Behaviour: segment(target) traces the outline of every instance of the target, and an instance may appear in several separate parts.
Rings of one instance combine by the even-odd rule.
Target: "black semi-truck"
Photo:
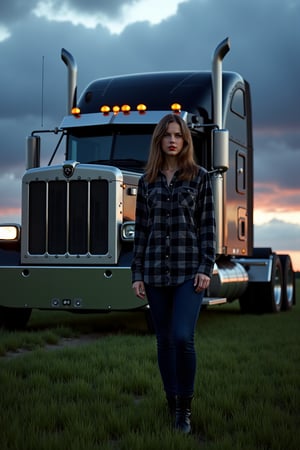
[[[217,233],[217,256],[211,284],[205,295],[203,305],[219,304],[238,300],[242,312],[255,313],[278,312],[291,309],[295,301],[295,277],[290,256],[277,254],[270,248],[253,248],[253,148],[250,86],[237,72],[222,71],[222,61],[230,47],[228,38],[218,45],[213,55],[211,71],[181,71],[146,73],[100,78],[86,86],[77,102],[77,65],[72,55],[63,48],[61,56],[68,69],[68,112],[57,129],[46,131],[58,135],[58,142],[52,157],[63,149],[60,164],[40,165],[41,137],[45,138],[45,130],[35,131],[27,138],[27,166],[22,181],[22,224],[0,224],[0,281],[2,293],[0,303],[0,322],[2,326],[17,328],[25,326],[33,309],[57,310],[75,312],[97,312],[124,311],[148,308],[147,301],[136,300],[132,290],[130,269],[134,235],[135,206],[138,182],[147,160],[152,132],[162,116],[170,112],[181,115],[191,129],[197,162],[210,172],[214,192]]]

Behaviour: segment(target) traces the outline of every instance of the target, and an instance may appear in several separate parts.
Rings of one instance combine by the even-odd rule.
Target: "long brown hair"
[[[161,142],[165,134],[170,123],[174,122],[179,124],[184,142],[183,147],[177,158],[178,158],[178,164],[180,171],[179,178],[183,180],[191,180],[197,173],[198,167],[194,159],[194,152],[193,143],[190,131],[185,121],[177,114],[169,114],[164,116],[156,126],[153,133],[152,138],[149,156],[146,166],[146,179],[150,182],[154,182],[158,175],[159,170],[163,169],[165,158],[164,154],[161,148]]]

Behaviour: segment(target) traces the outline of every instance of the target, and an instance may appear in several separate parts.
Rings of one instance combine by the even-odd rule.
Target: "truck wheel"
[[[240,308],[242,313],[258,314],[280,312],[282,306],[283,296],[283,276],[281,262],[279,256],[273,253],[273,257],[270,282],[250,282],[245,293],[239,298]],[[267,254],[263,252],[260,256],[266,258]],[[270,251],[269,256],[272,254]]]
[[[2,327],[11,330],[15,330],[24,328],[28,322],[31,314],[32,310],[31,308],[12,308],[0,306],[0,327]]]
[[[257,314],[262,313],[261,296],[261,283],[249,282],[247,288],[245,292],[239,299],[240,309],[243,314]],[[259,248],[253,248],[253,256],[256,258],[269,258],[272,253],[272,248]]]
[[[260,295],[262,300],[262,305],[263,309],[262,312],[271,313],[280,312],[282,307],[283,293],[283,276],[281,262],[279,256],[274,253],[273,256],[273,261],[271,274],[271,278],[270,282],[261,283]]]
[[[282,294],[282,310],[287,311],[291,309],[295,301],[295,274],[292,267],[292,263],[291,259],[289,255],[279,255],[282,267],[283,283]]]

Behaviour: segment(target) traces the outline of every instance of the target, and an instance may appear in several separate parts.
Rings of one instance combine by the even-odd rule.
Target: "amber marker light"
[[[77,116],[79,116],[81,112],[79,107],[73,107],[71,110],[72,115]]]
[[[110,107],[106,105],[102,105],[104,106],[101,106],[100,111],[102,113],[105,115],[108,115],[110,111]]]
[[[180,113],[181,109],[181,104],[177,103],[173,103],[171,106],[171,110],[175,113]]]
[[[131,110],[131,107],[129,105],[125,104],[123,105],[122,105],[121,109],[124,114],[129,114]]]
[[[136,110],[137,108],[137,111],[141,114],[145,113],[147,109],[147,106],[144,104],[138,104]]]
[[[116,105],[114,106],[113,106],[112,110],[114,114],[118,114],[120,110],[120,107]]]

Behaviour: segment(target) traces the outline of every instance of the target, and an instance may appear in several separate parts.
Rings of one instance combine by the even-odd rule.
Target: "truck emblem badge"
[[[74,171],[74,166],[70,165],[71,164],[67,164],[63,166],[63,173],[66,178],[70,178],[73,175]]]

